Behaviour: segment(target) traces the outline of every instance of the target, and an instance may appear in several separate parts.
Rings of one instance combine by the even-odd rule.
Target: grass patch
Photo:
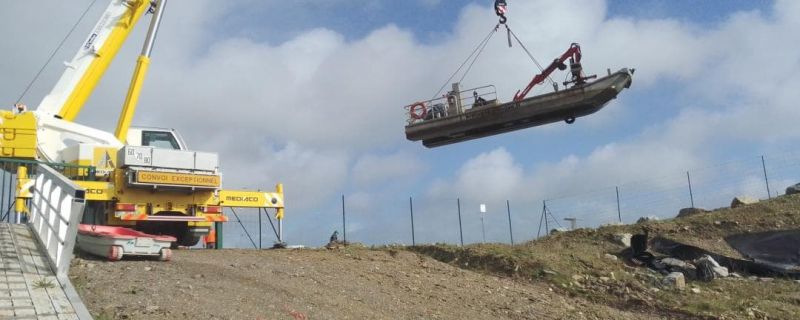
[[[36,289],[48,289],[55,288],[56,286],[51,279],[40,279],[40,280],[34,281],[33,284],[33,288]]]

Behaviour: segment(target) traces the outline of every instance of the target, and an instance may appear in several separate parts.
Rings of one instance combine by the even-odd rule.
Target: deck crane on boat
[[[108,6],[72,60],[68,62],[60,79],[35,110],[28,110],[21,106],[13,111],[0,111],[1,157],[46,164],[63,170],[64,174],[86,190],[87,205],[84,221],[92,224],[128,227],[153,234],[165,234],[177,238],[175,245],[192,246],[215,225],[218,229],[227,219],[222,210],[226,207],[243,207],[263,209],[276,209],[278,242],[283,241],[280,232],[284,211],[283,185],[278,184],[273,192],[230,190],[222,187],[217,153],[190,151],[174,129],[130,128],[150,60],[150,56],[167,0],[110,0]],[[135,26],[147,13],[152,16],[142,52],[137,62],[115,132],[111,133],[74,122],[80,111]],[[25,200],[21,194],[19,204]]]
[[[460,80],[452,84],[452,89],[440,98],[436,93],[433,99],[413,103],[405,106],[408,116],[405,132],[407,139],[411,141],[421,141],[425,147],[431,148],[561,121],[571,124],[578,118],[597,112],[618,95],[621,91],[630,87],[634,70],[625,68],[613,73],[609,68],[607,76],[598,79],[596,75],[586,76],[583,71],[582,62],[583,54],[579,44],[573,42],[566,51],[545,68],[541,67],[530,52],[507,24],[505,0],[497,0],[495,4],[495,12],[501,20],[483,40],[456,72],[446,82],[450,82],[465,66],[469,65],[461,78],[462,81],[494,34],[504,24],[507,31],[510,46],[513,38],[541,70],[524,89],[518,91],[510,102],[501,102],[497,97],[495,86],[486,86],[462,90],[460,86]],[[566,70],[568,61],[571,79],[562,83],[564,89],[559,89],[558,85],[549,77],[557,70]],[[553,84],[554,92],[528,97],[533,88],[549,79]]]
[[[576,43],[572,43],[567,51],[563,53],[560,57],[556,59],[546,68],[540,73],[535,76],[525,89],[517,92],[514,97],[513,101],[517,102],[523,100],[535,86],[545,81],[556,69],[561,70],[566,70],[567,67],[565,63],[568,59],[572,80],[564,82],[563,85],[566,87],[571,84],[578,85],[583,85],[589,80],[597,77],[596,75],[588,76],[584,76],[581,61],[582,55],[580,45]]]

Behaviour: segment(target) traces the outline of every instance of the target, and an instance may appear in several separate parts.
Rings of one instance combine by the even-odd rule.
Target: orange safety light
[[[129,212],[133,212],[136,211],[136,205],[131,203],[117,203],[115,206],[115,211]]]
[[[222,213],[222,207],[220,206],[205,206],[200,208],[204,213],[210,213],[217,214]]]

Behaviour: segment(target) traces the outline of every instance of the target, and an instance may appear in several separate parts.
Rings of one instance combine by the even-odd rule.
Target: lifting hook
[[[504,25],[507,21],[507,17],[506,19],[505,14],[507,12],[506,8],[507,4],[505,0],[496,0],[495,3],[495,7],[494,5],[496,15],[500,17],[499,23]]]

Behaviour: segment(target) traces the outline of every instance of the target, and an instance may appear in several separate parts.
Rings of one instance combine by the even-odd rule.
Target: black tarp
[[[742,234],[730,236],[725,239],[728,244],[739,252],[745,257],[754,261],[771,265],[789,271],[800,272],[800,230],[785,230],[783,231],[776,231]]]

